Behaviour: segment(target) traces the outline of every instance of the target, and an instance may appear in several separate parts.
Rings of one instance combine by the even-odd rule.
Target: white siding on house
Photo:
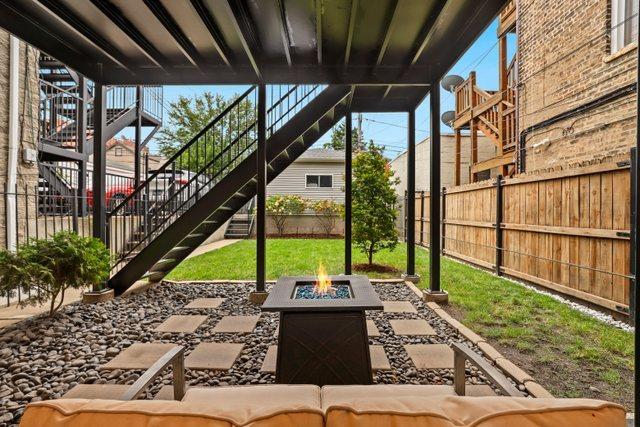
[[[267,186],[267,196],[278,194],[289,194],[298,195],[310,200],[333,200],[340,203],[344,203],[344,162],[310,161],[296,161],[288,167]],[[306,188],[306,175],[310,174],[323,175],[333,175],[333,187]]]

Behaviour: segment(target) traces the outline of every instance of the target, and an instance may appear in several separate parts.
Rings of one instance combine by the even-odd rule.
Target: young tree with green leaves
[[[160,153],[166,157],[170,157],[194,137],[236,100],[239,94],[227,99],[220,95],[207,91],[202,94],[192,97],[179,96],[177,100],[170,103],[169,111],[164,120],[164,124],[156,137]],[[228,112],[207,134],[207,150],[205,151],[202,146],[194,147],[182,156],[179,163],[180,168],[196,171],[207,163],[212,161],[228,144],[232,142],[255,121],[255,111],[253,103],[246,98]],[[219,165],[215,164],[211,170],[215,170]],[[249,132],[248,137],[253,137],[253,133]]]
[[[367,150],[359,152],[353,159],[352,207],[353,233],[353,241],[360,250],[367,255],[369,265],[373,265],[373,257],[375,253],[383,249],[394,249],[399,241],[395,225],[397,214],[395,207],[396,197],[394,186],[400,181],[394,176],[394,172],[390,167],[388,161],[382,154],[382,147],[370,143]]]

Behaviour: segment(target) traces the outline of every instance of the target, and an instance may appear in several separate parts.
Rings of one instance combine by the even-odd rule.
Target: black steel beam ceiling
[[[209,32],[213,40],[214,47],[223,61],[228,67],[232,68],[231,61],[232,55],[226,43],[222,34],[202,0],[191,0],[191,3]]]

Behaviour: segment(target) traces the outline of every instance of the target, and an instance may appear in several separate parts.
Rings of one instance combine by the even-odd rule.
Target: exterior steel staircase
[[[237,211],[231,218],[225,231],[224,237],[228,239],[242,239],[247,238],[251,235],[253,227],[253,209],[255,202],[255,198],[252,198],[248,203]]]
[[[107,215],[109,246],[116,260],[108,283],[119,295],[143,276],[152,281],[159,281],[256,195],[257,102],[257,88],[253,87],[240,96],[185,145],[131,194]],[[346,114],[349,86],[330,86],[325,88],[318,86],[294,85],[269,89],[267,104],[267,182],[271,181],[314,143]],[[164,179],[179,171],[188,178],[184,180]],[[129,238],[132,230],[137,230],[133,239]]]

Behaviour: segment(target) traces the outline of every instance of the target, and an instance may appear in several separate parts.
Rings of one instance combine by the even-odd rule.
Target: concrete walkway
[[[191,254],[187,256],[187,259],[196,256],[227,246],[228,246],[241,240],[239,239],[223,239],[218,241],[203,245],[200,246],[194,250]]]

